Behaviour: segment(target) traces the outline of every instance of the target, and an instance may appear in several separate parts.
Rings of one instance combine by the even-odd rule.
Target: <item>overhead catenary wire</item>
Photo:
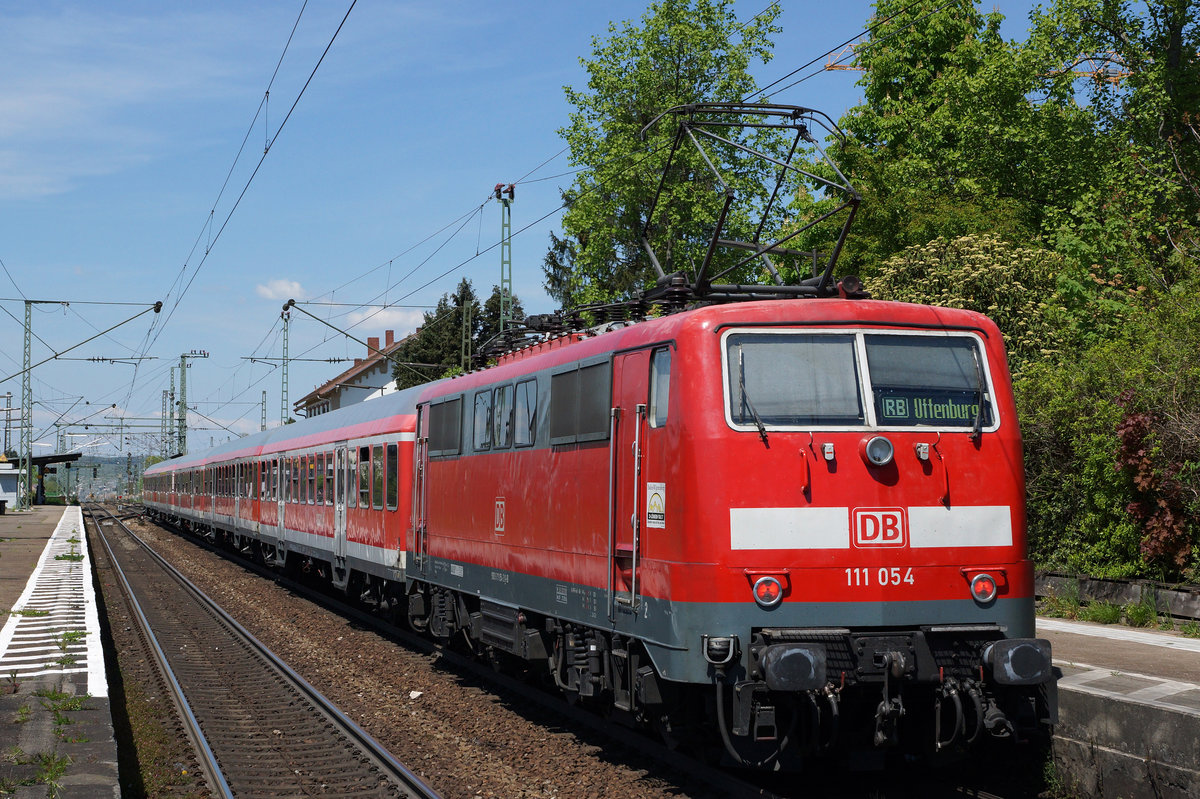
[[[176,296],[166,317],[160,325],[152,324],[145,337],[140,348],[140,354],[146,354],[156,343],[206,262],[210,253],[242,201],[258,173],[270,150],[289,120],[343,28],[358,0],[351,0],[350,5],[283,119],[276,129],[274,135],[270,136],[262,154],[220,227],[210,238],[203,255],[192,271],[191,275]],[[125,404],[128,405],[138,382],[138,371],[135,367],[135,372],[130,382]],[[196,248],[195,243],[179,275],[172,284],[171,291],[178,285]],[[291,42],[300,18],[307,4],[307,0],[297,18],[284,49],[285,54]],[[283,59],[282,54],[264,96],[268,96]],[[205,225],[211,230],[211,219],[216,206],[215,202]],[[218,197],[224,194],[224,184]],[[204,235],[204,228],[197,240]],[[251,122],[251,131],[255,123]]]

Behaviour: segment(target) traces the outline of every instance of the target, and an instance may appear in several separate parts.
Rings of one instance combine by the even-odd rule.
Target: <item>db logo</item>
[[[496,499],[495,504],[495,522],[494,531],[497,533],[504,533],[506,521],[506,508],[505,499],[501,497]]]
[[[855,547],[903,547],[906,543],[906,526],[904,509],[900,508],[871,508],[853,510],[854,538]]]

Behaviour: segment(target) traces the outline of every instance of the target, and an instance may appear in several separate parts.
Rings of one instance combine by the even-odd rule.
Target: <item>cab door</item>
[[[640,603],[639,571],[644,548],[643,501],[646,495],[646,478],[644,472],[644,451],[647,411],[649,360],[649,349],[616,355],[613,362],[611,426],[610,433],[610,495],[613,505],[610,521],[610,583],[611,609],[614,614],[621,609],[637,611]]]

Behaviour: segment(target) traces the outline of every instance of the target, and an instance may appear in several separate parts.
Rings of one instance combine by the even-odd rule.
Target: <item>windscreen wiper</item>
[[[745,409],[749,409],[764,445],[768,448],[770,447],[766,428],[755,408],[753,404],[749,399],[746,390],[745,383],[744,352],[740,346],[738,347],[739,356],[739,385],[741,392],[741,396],[743,407],[742,418],[744,422]]]
[[[985,385],[984,376],[979,353],[975,348],[972,348],[972,352],[977,380],[977,395],[978,399],[976,411],[970,438],[977,443],[981,440],[985,395]]]

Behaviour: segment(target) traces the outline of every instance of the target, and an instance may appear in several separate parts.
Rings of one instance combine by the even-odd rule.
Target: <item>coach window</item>
[[[354,488],[355,482],[357,449],[353,447],[348,447],[346,458],[346,469],[344,478],[346,487],[346,506],[353,509],[357,504],[357,493]]]
[[[652,428],[662,427],[667,419],[670,383],[670,349],[663,347],[653,351],[651,359],[650,392],[650,405],[649,412],[650,424]]]
[[[292,458],[284,458],[282,465],[283,472],[281,476],[281,480],[283,487],[284,501],[291,504],[293,496],[292,469]]]
[[[475,394],[474,403],[473,450],[480,451],[491,449],[491,391],[482,391]]]
[[[495,448],[507,448],[512,444],[513,388],[511,385],[496,388],[493,393],[493,417],[492,441]]]
[[[514,442],[516,446],[532,446],[535,442],[535,438],[537,411],[537,380],[527,380],[516,384],[514,410]]]
[[[317,467],[316,463],[317,455],[313,454],[308,456],[306,460],[308,489],[307,499],[309,504],[313,504],[319,501],[316,496],[316,479]]]
[[[373,508],[382,510],[384,506],[384,484],[385,480],[384,457],[384,449],[382,445],[375,445],[372,449],[372,488]]]
[[[358,478],[359,494],[359,506],[365,509],[370,507],[370,447],[364,446],[359,448]]]
[[[387,465],[386,470],[387,477],[386,492],[386,502],[388,510],[396,510],[398,506],[398,446],[394,444],[388,444],[386,450]]]
[[[309,456],[303,455],[298,459],[299,469],[298,503],[305,504],[309,501],[309,486],[307,477],[309,473]]]
[[[317,453],[316,457],[315,480],[315,491],[314,500],[315,504],[325,504],[325,453]]]
[[[325,504],[330,505],[334,504],[334,453],[330,452],[325,452]]]

